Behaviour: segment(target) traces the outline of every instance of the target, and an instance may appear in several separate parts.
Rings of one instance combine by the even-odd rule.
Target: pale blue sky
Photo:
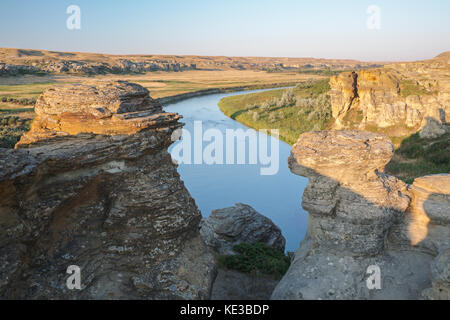
[[[450,1],[446,0],[339,0],[159,0],[123,0],[0,0],[0,47],[15,47],[67,51],[80,51],[122,54],[181,54],[243,56],[279,56],[333,58],[349,58],[363,60],[414,60],[433,57],[442,52],[450,50]],[[81,30],[67,30],[66,25],[66,8],[73,3],[81,8]],[[367,15],[366,10],[369,5],[378,5],[381,10],[381,30],[370,30],[366,27]]]

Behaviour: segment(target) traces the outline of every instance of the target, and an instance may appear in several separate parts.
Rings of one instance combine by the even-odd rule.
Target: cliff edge
[[[446,53],[430,60],[386,65],[382,68],[362,70],[357,72],[345,72],[330,78],[330,85],[331,89],[329,93],[332,104],[332,115],[335,120],[334,129],[358,129],[381,132],[393,136],[405,136],[420,131],[432,122],[431,126],[436,127],[434,131],[443,135],[447,130],[447,124],[450,119],[450,79],[448,75],[450,71],[450,55]]]
[[[163,112],[160,104],[150,98],[148,90],[138,85],[126,82],[99,82],[87,84],[66,85],[50,88],[41,95],[36,105],[37,116],[30,131],[16,144],[16,150],[3,149],[0,153],[0,188],[2,196],[0,200],[0,297],[6,299],[205,299],[209,298],[215,273],[214,257],[209,253],[199,234],[200,213],[180,178],[167,150],[171,142],[171,133],[182,125],[177,114]],[[81,290],[71,290],[66,286],[67,270],[72,264],[81,268]]]
[[[304,193],[302,207],[309,212],[308,231],[288,271],[274,291],[271,299],[450,299],[449,259],[450,235],[450,175],[437,175],[418,178],[411,187],[382,171],[393,155],[393,146],[388,137],[378,134],[360,131],[322,131],[302,134],[292,149],[289,165],[292,173],[310,178]],[[378,275],[380,282],[375,281]]]

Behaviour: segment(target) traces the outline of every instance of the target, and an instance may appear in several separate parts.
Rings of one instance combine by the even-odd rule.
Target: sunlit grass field
[[[331,119],[331,106],[327,117],[319,115],[314,112],[314,107],[307,108],[297,104],[274,105],[269,108],[264,108],[262,103],[276,99],[280,99],[286,91],[286,89],[277,89],[263,92],[227,97],[223,99],[219,102],[219,106],[224,114],[248,126],[257,130],[264,129],[278,129],[280,139],[292,145],[296,142],[300,134],[308,131],[325,129],[328,125]],[[296,98],[316,100],[320,95],[325,95],[329,90],[328,79],[312,82],[311,87],[297,86],[292,90]],[[328,108],[328,106],[323,107]]]

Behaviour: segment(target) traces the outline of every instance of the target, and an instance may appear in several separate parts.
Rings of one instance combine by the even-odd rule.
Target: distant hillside
[[[156,71],[178,71],[202,69],[207,70],[227,70],[231,69],[244,70],[255,70],[278,71],[301,70],[307,71],[322,70],[341,70],[356,69],[380,66],[373,63],[351,60],[329,59],[301,58],[240,57],[157,55],[115,55],[92,53],[62,52],[25,49],[0,48],[0,75],[14,75],[32,73],[62,73],[85,74],[128,73],[140,73]]]

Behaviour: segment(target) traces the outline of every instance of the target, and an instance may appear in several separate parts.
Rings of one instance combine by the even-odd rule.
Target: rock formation
[[[0,153],[0,188],[2,196],[0,202],[0,298],[8,299],[209,299],[216,263],[199,235],[200,213],[181,180],[167,150],[171,142],[171,133],[182,125],[177,114],[163,113],[160,105],[149,97],[149,92],[138,85],[125,82],[108,82],[92,84],[59,86],[46,90],[40,97],[36,105],[37,117],[31,129],[16,146],[16,150],[3,149]],[[67,268],[73,264],[81,268],[81,290],[69,290],[66,286]]]
[[[268,218],[262,215],[248,205],[237,203],[234,206],[222,209],[214,210],[207,219],[202,220],[201,227],[201,234],[206,244],[219,254],[225,255],[234,253],[232,249],[233,245],[239,244],[244,242],[249,244],[262,243],[284,252],[285,246],[285,239],[282,235],[281,230]]]
[[[24,65],[18,65],[2,63],[0,61],[0,75],[4,75],[13,76],[24,74],[32,74],[37,73],[41,70],[40,69],[36,67]]]
[[[432,60],[408,63],[398,63],[385,66],[379,69],[370,69],[357,72],[345,72],[331,78],[330,83],[331,89],[329,93],[332,104],[332,113],[335,120],[334,128],[339,129],[369,129],[373,127],[384,129],[391,136],[405,136],[423,129],[427,123],[428,119],[434,119],[440,128],[439,132],[446,132],[446,125],[450,118],[450,80],[448,76],[450,69],[450,56],[444,54]]]
[[[251,207],[237,202],[234,206],[222,209],[214,210],[208,218],[202,220],[201,225],[200,233],[206,244],[212,251],[219,255],[229,255],[236,254],[231,247],[244,242],[252,244],[259,243],[263,243],[278,250],[284,252],[286,239],[282,236],[280,229],[268,218],[259,213]],[[272,275],[245,273],[238,271],[225,268],[219,266],[216,278],[214,282],[211,297],[214,300],[265,300],[269,299],[272,292],[279,281],[279,277]]]
[[[304,133],[293,147],[289,163],[292,172],[309,178],[309,183],[303,194],[303,208],[309,212],[308,232],[295,256],[290,268],[272,295],[272,299],[411,299],[424,298],[435,299],[450,298],[448,253],[450,225],[450,175],[429,176],[417,179],[411,187],[396,178],[386,175],[382,171],[393,155],[393,145],[386,136],[362,131],[324,131]],[[371,272],[376,272],[377,268],[380,272],[380,288],[368,286]]]

